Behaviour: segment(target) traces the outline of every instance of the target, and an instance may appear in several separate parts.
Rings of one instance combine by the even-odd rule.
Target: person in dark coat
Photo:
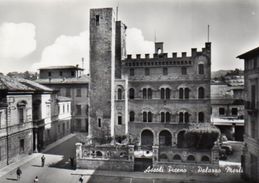
[[[81,175],[79,179],[79,182],[82,183],[83,183],[83,175]]]
[[[45,164],[45,156],[43,154],[41,158],[42,166],[43,168]]]
[[[22,172],[19,166],[16,171],[17,176],[17,180],[20,180],[20,175],[21,177]]]
[[[74,157],[70,157],[70,163],[72,169],[74,166]]]
[[[36,176],[34,180],[34,183],[38,183],[39,181],[38,176]]]

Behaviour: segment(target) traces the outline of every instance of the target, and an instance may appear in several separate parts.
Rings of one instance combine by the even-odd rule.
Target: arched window
[[[199,99],[203,99],[205,96],[205,92],[203,87],[199,87],[198,90],[198,97]]]
[[[184,93],[183,88],[180,88],[179,91],[179,99],[183,99],[183,95]]]
[[[189,93],[190,89],[189,88],[185,88],[185,99],[189,99]]]
[[[170,132],[166,130],[162,130],[159,134],[159,145],[162,146],[172,146],[172,136]]]
[[[152,147],[153,143],[154,136],[152,132],[153,131],[148,130],[144,130],[143,132],[142,130],[141,137],[141,145],[146,146]]]
[[[146,99],[147,97],[147,89],[145,87],[142,91],[143,97],[143,99]]]
[[[199,112],[198,115],[198,122],[203,123],[204,121],[204,113],[203,112]]]
[[[148,99],[152,99],[152,89],[150,87],[148,90]]]
[[[135,119],[135,115],[134,111],[130,111],[130,122],[133,122]]]
[[[148,122],[152,122],[152,113],[150,112],[148,112]]]
[[[159,157],[160,161],[168,161],[168,158],[166,154],[161,154]]]
[[[209,162],[210,160],[208,156],[202,156],[201,161]]]
[[[165,122],[165,113],[163,112],[160,113],[161,118],[161,122]]]
[[[129,97],[130,99],[134,99],[134,93],[135,93],[133,88],[130,88],[129,93]]]
[[[189,113],[187,112],[186,111],[184,115],[185,121],[185,123],[188,123],[189,121]]]
[[[97,151],[96,154],[97,157],[102,157],[102,152],[101,151]]]
[[[143,112],[143,122],[147,122],[147,112]]]
[[[187,161],[195,161],[195,157],[193,155],[189,155],[187,158]]]
[[[177,154],[173,156],[173,160],[179,161],[180,159],[181,161],[181,156]]]
[[[198,73],[202,75],[204,74],[204,64],[199,64],[198,67]]]
[[[180,111],[179,116],[179,123],[183,123],[184,117],[182,116],[184,116],[182,111],[181,113]]]
[[[170,89],[168,88],[166,88],[166,99],[170,99]]]
[[[160,92],[161,98],[162,99],[166,98],[165,97],[164,92],[165,91],[164,88],[161,88]]]
[[[166,112],[166,122],[170,122],[171,121],[170,117],[170,113],[168,112]]]
[[[117,91],[118,99],[119,100],[123,99],[122,98],[122,89],[120,88],[119,87]]]

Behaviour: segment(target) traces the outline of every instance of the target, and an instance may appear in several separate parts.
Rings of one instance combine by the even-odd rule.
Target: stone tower
[[[121,60],[125,59],[126,57],[126,32],[127,26],[120,21],[116,21],[116,34],[115,57],[115,78],[120,79],[121,79],[122,69],[122,64]]]
[[[116,27],[115,16],[114,12],[112,8],[104,8],[100,9],[91,9],[90,12],[90,114],[89,137],[95,137],[114,136],[114,91],[115,69],[115,33]]]

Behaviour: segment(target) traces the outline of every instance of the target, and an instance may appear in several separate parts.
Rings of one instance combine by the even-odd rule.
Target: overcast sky
[[[164,42],[164,52],[172,53],[173,52],[186,52],[190,55],[191,48],[197,48],[201,50],[207,40],[207,25],[210,24],[210,40],[212,43],[212,70],[226,69],[243,68],[243,61],[236,59],[236,56],[244,52],[259,46],[259,0],[161,0],[122,0],[118,1],[100,0],[0,0],[0,72],[35,70],[42,66],[69,64],[80,64],[83,56],[88,63],[89,33],[89,8],[114,7],[119,6],[119,19],[123,21],[128,27],[127,32],[127,54],[144,53],[153,53],[154,47],[155,31],[156,33],[156,40]]]

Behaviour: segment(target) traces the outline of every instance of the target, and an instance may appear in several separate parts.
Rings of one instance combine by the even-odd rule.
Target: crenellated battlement
[[[170,55],[167,53],[157,53],[151,54],[147,53],[142,55],[141,54],[131,55],[133,54],[128,54],[125,60],[125,61],[129,62],[130,61],[135,61],[151,59],[175,59],[179,60],[184,59],[190,59],[198,55],[205,54],[203,53],[207,54],[210,53],[211,45],[211,43],[206,41],[205,46],[201,51],[197,51],[197,48],[192,48],[191,51],[191,55],[189,56],[188,57],[187,52],[181,52],[181,56],[179,58],[177,52],[172,52],[172,54]]]

